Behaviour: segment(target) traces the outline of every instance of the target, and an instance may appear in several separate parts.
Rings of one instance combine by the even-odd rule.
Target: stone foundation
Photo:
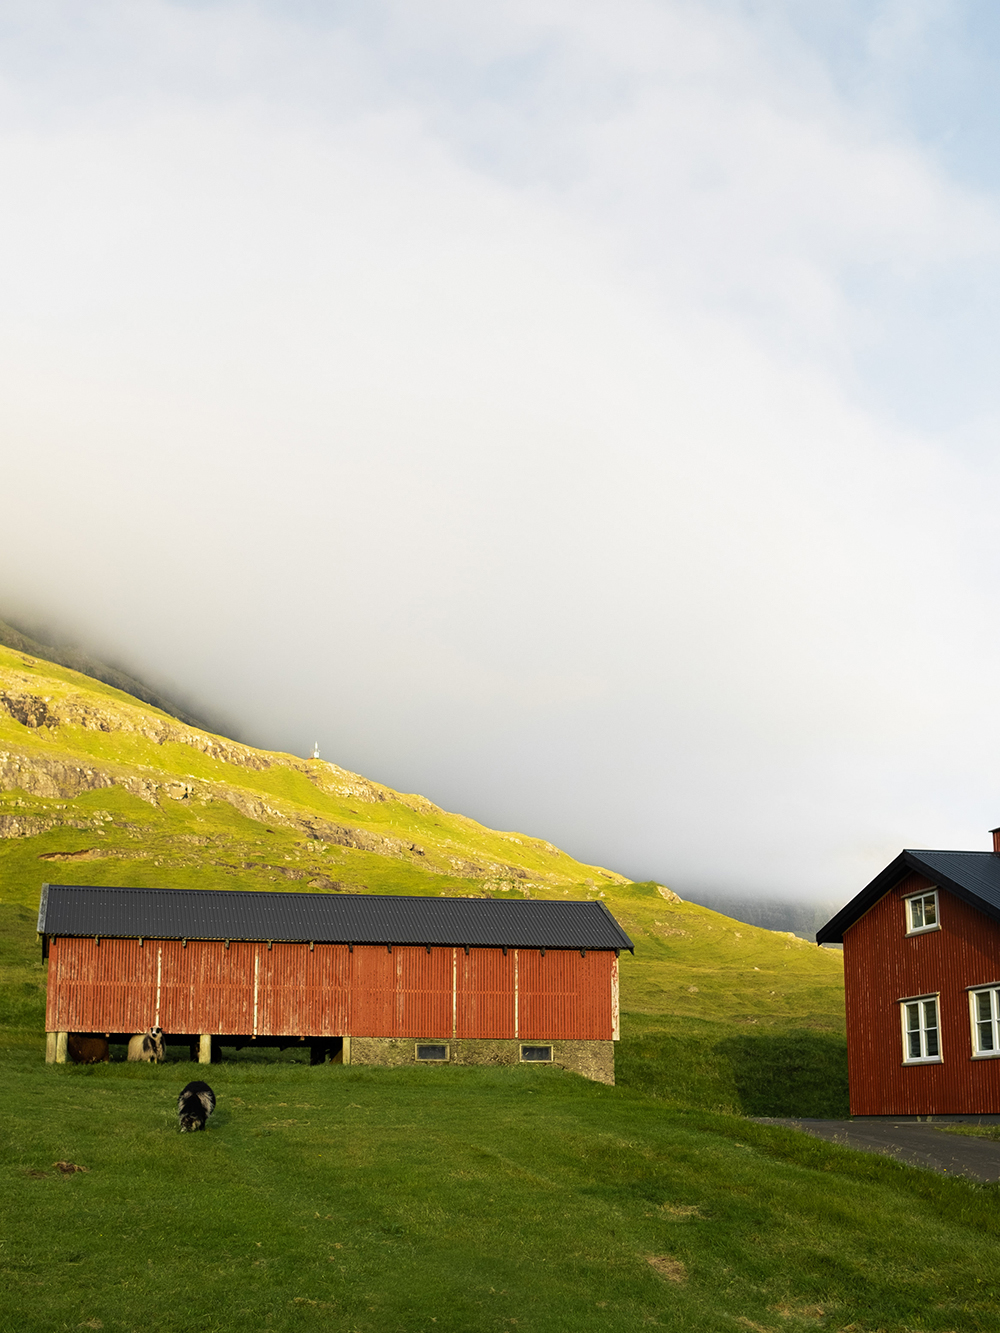
[[[451,1039],[375,1038],[354,1036],[345,1042],[344,1059],[352,1065],[372,1065],[388,1067],[426,1063],[416,1058],[416,1046],[445,1046],[446,1061],[426,1061],[433,1064],[498,1065],[535,1064],[535,1061],[521,1061],[522,1047],[551,1047],[552,1065],[607,1084],[614,1084],[614,1045],[613,1041],[579,1040],[528,1041],[509,1039]]]

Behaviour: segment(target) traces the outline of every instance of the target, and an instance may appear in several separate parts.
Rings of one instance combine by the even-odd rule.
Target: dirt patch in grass
[[[647,1256],[646,1261],[656,1272],[668,1280],[679,1284],[687,1281],[688,1274],[685,1265],[680,1261],[669,1255],[661,1255],[659,1256]]]

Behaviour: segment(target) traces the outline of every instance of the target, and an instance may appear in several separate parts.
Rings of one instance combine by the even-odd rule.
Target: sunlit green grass
[[[733,1117],[673,1110],[626,1087],[606,1088],[557,1071],[442,1069],[376,1070],[237,1061],[210,1069],[220,1106],[205,1135],[178,1135],[173,1103],[184,1081],[207,1071],[193,1065],[45,1067],[32,1052],[14,1050],[0,1064],[0,1091],[7,1111],[2,1152],[4,1326],[12,1328],[203,1329],[455,1330],[630,1330],[647,1326],[712,1332],[742,1327],[993,1330],[1000,1291],[996,1190],[931,1175]],[[65,1177],[52,1165],[60,1160],[89,1168]]]

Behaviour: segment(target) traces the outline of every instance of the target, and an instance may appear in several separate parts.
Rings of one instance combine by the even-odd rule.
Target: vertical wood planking
[[[583,959],[577,951],[546,951],[544,957],[537,950],[519,950],[518,987],[519,1013],[519,1036],[524,1040],[554,1039],[558,1038],[612,1040],[614,1031],[612,1007],[612,965],[616,958],[612,951],[589,951]]]
[[[425,947],[394,946],[391,953],[383,946],[355,946],[350,989],[350,1030],[352,1035],[379,1037],[449,1037],[452,1030],[452,1003],[453,956],[450,948],[432,948],[429,954]]]
[[[147,941],[59,937],[51,942],[46,1017],[47,1031],[140,1031],[154,1023],[159,995],[159,1023],[167,1033],[280,1036],[357,1036],[435,1038],[612,1039],[616,1034],[614,991],[617,961],[611,951],[552,950],[503,950],[412,946],[380,946],[290,943],[199,941]]]
[[[506,957],[501,950],[471,948],[468,956],[462,948],[456,953],[456,1036],[472,1038],[511,1038],[516,1036],[515,1015],[515,950],[509,950]]]
[[[938,888],[940,930],[906,936],[905,896],[935,885],[914,872],[881,899],[844,934],[845,983],[851,1111],[857,1115],[1000,1114],[1000,1059],[973,1059],[967,986],[1000,982],[1000,928],[976,909]],[[903,1065],[899,999],[906,997],[939,992],[941,1064]]]

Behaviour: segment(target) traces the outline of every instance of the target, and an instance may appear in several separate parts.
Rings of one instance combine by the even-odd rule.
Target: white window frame
[[[909,895],[905,898],[907,935],[913,935],[926,933],[940,929],[940,906],[937,888],[933,888]],[[923,924],[926,917],[926,909],[924,905],[928,899],[932,900],[934,920],[931,924]],[[919,903],[919,919],[922,924],[914,924],[915,914]]]
[[[1000,1057],[1000,981],[968,988],[970,1015],[972,1059],[987,1059]],[[990,1014],[989,1018],[984,1018],[981,1013],[979,997],[989,997]],[[988,1035],[992,1043],[992,1047],[984,1047],[981,1043],[983,1035]],[[981,1028],[989,1024],[989,1034],[984,1034]]]
[[[940,993],[903,998],[899,1001],[903,1059],[903,1065],[942,1063]],[[913,1033],[918,1033],[919,1055],[912,1055],[910,1039]],[[934,1005],[934,1024],[927,1023],[927,1007],[930,1003]],[[928,1053],[931,1042],[928,1035],[933,1032],[936,1051]],[[911,1026],[912,1012],[917,1010],[918,1026]]]

